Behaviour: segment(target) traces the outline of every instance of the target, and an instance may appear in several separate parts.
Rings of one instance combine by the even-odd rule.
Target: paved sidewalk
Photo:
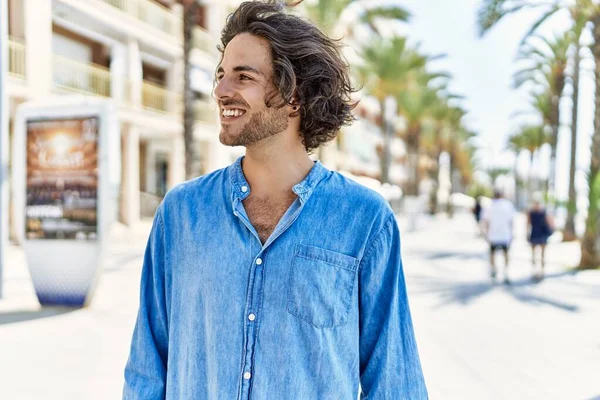
[[[24,259],[24,255],[19,247],[10,246],[5,274],[5,296],[0,302],[0,400],[104,400],[121,398],[123,374],[138,304],[139,282],[143,253],[152,221],[145,221],[134,229],[128,229],[119,224],[115,225],[111,233],[112,238],[103,273],[95,296],[90,306],[84,309],[41,308],[38,303]]]
[[[551,243],[547,250],[547,278],[539,284],[531,281],[530,249],[525,240],[525,221],[522,215],[516,226],[516,238],[511,248],[510,285],[501,284],[502,270],[496,283],[489,279],[488,243],[475,235],[476,229],[471,217],[463,214],[449,221],[445,216],[425,217],[420,220],[420,231],[403,233],[403,253],[412,313],[424,369],[431,399],[516,400],[600,400],[600,334],[600,271],[587,271],[574,274],[569,268],[579,261],[579,245],[575,243]]]
[[[401,217],[404,263],[414,322],[431,399],[484,400],[508,399],[513,400],[600,400],[600,385],[597,377],[600,370],[600,271],[571,274],[567,267],[576,263],[578,256],[578,244],[554,244],[548,248],[548,278],[537,285],[529,280],[529,252],[521,232],[512,249],[511,286],[490,282],[487,266],[487,245],[476,236],[470,215],[458,215],[450,221],[444,216],[420,218],[418,232],[406,232],[406,222]],[[143,252],[151,222],[146,221],[131,231],[118,224],[113,229],[110,250],[96,295],[89,308],[77,310],[39,308],[20,248],[11,246],[5,273],[5,297],[0,303],[0,400],[103,400],[120,398],[123,372],[138,304],[138,288]]]

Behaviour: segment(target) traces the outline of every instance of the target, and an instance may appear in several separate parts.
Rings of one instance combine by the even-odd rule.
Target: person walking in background
[[[478,230],[477,235],[481,235],[481,215],[482,211],[481,198],[480,196],[477,196],[474,207],[473,207],[472,211],[477,224],[477,228]]]
[[[527,223],[528,235],[528,240],[531,246],[532,254],[532,280],[540,280],[544,278],[545,260],[545,251],[548,239],[553,234],[553,223],[542,204],[540,193],[536,193],[533,200],[533,204],[528,213]],[[540,247],[541,261],[541,267],[539,271],[536,270],[536,248]]]
[[[495,280],[497,271],[495,261],[495,251],[502,250],[504,257],[504,283],[511,283],[508,276],[509,254],[509,250],[512,239],[513,231],[513,221],[515,214],[515,209],[513,205],[509,200],[505,199],[500,191],[496,189],[491,205],[483,211],[482,219],[483,231],[486,238],[490,246],[490,277]]]

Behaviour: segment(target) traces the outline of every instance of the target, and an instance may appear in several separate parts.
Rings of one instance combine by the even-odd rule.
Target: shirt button
[[[262,263],[262,259],[260,258],[259,257],[256,261],[257,266],[258,265],[261,265]]]
[[[251,373],[249,372],[245,372],[243,376],[245,378],[243,379],[249,380],[251,377]]]
[[[249,314],[248,318],[250,321],[254,321],[256,317],[255,314]]]
[[[248,191],[248,187],[246,186],[242,186],[241,188],[242,192],[246,193]]]

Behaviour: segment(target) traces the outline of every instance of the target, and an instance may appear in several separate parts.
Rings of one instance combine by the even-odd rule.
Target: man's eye
[[[251,80],[251,78],[249,76],[245,75],[240,75],[240,80]]]

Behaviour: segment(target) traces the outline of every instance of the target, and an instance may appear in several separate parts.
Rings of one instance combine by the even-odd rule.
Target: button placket
[[[249,291],[249,300],[247,305],[246,336],[246,343],[245,348],[246,350],[242,372],[242,375],[244,383],[242,391],[242,398],[247,399],[250,394],[250,390],[252,374],[253,365],[258,326],[257,315],[257,311],[259,310],[261,301],[260,296],[262,289],[264,261],[265,252],[261,252],[255,256],[251,276],[252,276]]]

